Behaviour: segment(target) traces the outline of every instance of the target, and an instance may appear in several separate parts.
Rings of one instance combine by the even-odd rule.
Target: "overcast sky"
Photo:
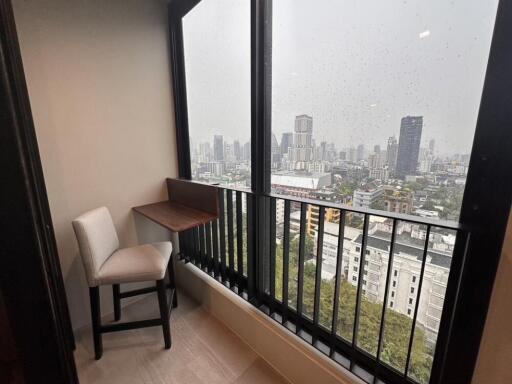
[[[428,0],[420,1],[346,0],[273,0],[272,114],[272,128],[279,141],[283,132],[293,131],[294,117],[300,113],[313,116],[313,133],[316,141],[335,142],[339,149],[364,143],[369,150],[377,143],[384,147],[389,136],[395,134],[398,139],[401,117],[408,115],[424,115],[423,144],[434,137],[439,153],[470,153],[498,0]],[[239,139],[243,142],[250,138],[250,0],[203,0],[184,19],[184,34],[190,133],[194,142],[212,141],[213,134],[222,134],[228,140]]]

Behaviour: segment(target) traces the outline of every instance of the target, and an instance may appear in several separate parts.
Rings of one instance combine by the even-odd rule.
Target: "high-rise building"
[[[359,144],[357,148],[357,161],[359,161],[364,160],[365,156],[365,149],[363,144]]]
[[[275,134],[272,134],[271,147],[271,165],[273,169],[277,168],[280,166],[281,162],[281,150],[276,137]]]
[[[429,150],[431,154],[433,154],[435,150],[435,139],[431,139],[429,142]]]
[[[292,164],[292,169],[301,170],[305,169],[306,163],[311,161],[313,158],[313,142],[312,138],[313,124],[313,117],[306,115],[301,115],[295,117],[295,127],[294,132],[293,147],[289,149],[289,160]]]
[[[211,159],[211,152],[210,143],[206,142],[207,143],[200,143],[199,146],[199,150],[197,162],[209,162]]]
[[[423,122],[423,116],[407,116],[402,118],[401,122],[396,169],[395,174],[399,177],[404,177],[407,175],[414,175],[417,169]]]
[[[226,161],[228,161],[232,162],[236,159],[234,157],[233,144],[230,144],[226,142],[224,144],[224,155],[223,159]]]
[[[243,159],[246,161],[250,161],[251,159],[251,144],[250,142],[246,142],[243,147]]]
[[[281,154],[283,155],[288,154],[288,149],[292,147],[293,145],[293,133],[291,132],[287,132],[282,134],[281,143],[280,142]]]
[[[381,148],[380,145],[374,145],[374,153],[379,153],[381,152]]]
[[[233,144],[233,149],[235,160],[240,161],[242,158],[242,149],[239,141],[237,140],[235,140]]]
[[[221,135],[215,135],[214,138],[214,160],[216,161],[220,161],[224,160],[224,151],[223,136]]]
[[[388,139],[386,155],[386,160],[388,167],[391,171],[394,171],[396,167],[396,163],[398,151],[398,144],[397,140],[395,136],[392,136]]]
[[[357,153],[355,148],[351,147],[348,151],[348,160],[353,163],[355,163],[357,160]]]
[[[382,166],[381,160],[380,153],[373,153],[369,155],[368,160],[368,166],[370,169],[374,169],[381,168]]]

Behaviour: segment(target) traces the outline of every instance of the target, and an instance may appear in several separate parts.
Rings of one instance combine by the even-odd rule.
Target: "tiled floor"
[[[163,350],[163,339],[161,327],[155,327],[103,335],[104,354],[101,360],[95,362],[93,350],[91,333],[89,329],[81,331],[77,336],[77,346],[75,358],[81,384],[203,384],[234,383],[239,384],[283,384],[287,382],[253,351],[228,329],[191,299],[181,294],[178,308],[174,309],[171,316],[172,350]],[[155,294],[123,309],[123,321],[154,317],[158,316],[158,307]]]

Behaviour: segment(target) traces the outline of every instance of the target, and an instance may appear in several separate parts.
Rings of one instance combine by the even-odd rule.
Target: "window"
[[[354,272],[358,272],[358,267],[356,266],[354,266],[353,269]]]
[[[485,71],[497,4],[497,0],[482,2],[468,8],[464,0],[388,3],[379,1],[361,2],[319,0],[313,8],[308,0],[281,0],[273,2],[272,59],[272,187],[277,194],[299,189],[313,198],[320,198],[324,191],[334,192],[328,198],[338,202],[352,201],[354,207],[401,211],[407,214],[454,220],[458,218]],[[448,172],[454,176],[446,186],[433,180],[433,176]],[[440,195],[458,203],[454,205],[440,200]],[[396,194],[391,198],[385,199],[388,189]],[[405,184],[410,192],[402,189]]]
[[[370,255],[370,250],[365,250],[365,254],[368,255]]]
[[[244,187],[250,186],[251,163],[250,150],[251,117],[250,64],[250,2],[234,0],[206,0],[200,2],[183,19],[184,52],[192,176],[194,180]]]
[[[356,212],[346,217],[347,237],[351,236],[345,253],[349,258],[354,243],[362,244],[366,235],[374,237],[366,244],[388,256],[389,240],[381,242],[382,232],[391,234],[391,225],[385,221],[387,213],[382,213],[382,221],[362,235],[366,217],[360,213],[370,209],[398,212],[434,219],[458,220],[468,162],[498,0],[468,4],[462,0],[383,4],[374,0],[369,3],[320,1],[314,8],[305,0],[281,0],[272,4],[272,74],[270,87],[272,96],[270,158],[272,192],[310,199],[352,205]],[[248,27],[248,1],[226,0],[202,0],[184,19],[184,37],[193,179],[248,186],[251,168],[249,151],[234,150],[245,141],[250,147],[248,135],[242,140],[243,132],[249,133],[250,104],[239,95],[250,95],[250,51],[234,52],[244,44],[232,43],[233,35],[221,42],[213,35],[201,40],[211,29],[211,19],[192,23],[206,6],[244,10],[237,15],[218,12],[214,21],[232,32]],[[420,335],[412,341],[425,343],[412,349],[416,353],[406,373],[404,361],[385,361],[408,379],[427,383],[438,331],[427,333],[423,312],[414,327]],[[449,275],[455,232],[433,228],[429,252],[439,254],[428,260],[428,280],[431,268],[438,274]],[[232,125],[224,108],[204,108],[216,88],[209,86],[217,75],[222,79],[222,67],[212,49],[231,60],[230,77],[221,81],[231,90],[220,93],[224,105],[234,110],[239,144],[229,137]],[[439,309],[444,305],[447,285],[428,281],[407,301],[424,309],[431,303]],[[318,212],[308,212],[304,281],[313,278]],[[405,222],[398,235],[417,248],[426,235],[425,226]],[[322,272],[321,290],[333,284],[334,276],[327,266],[331,257],[324,254]],[[395,250],[394,266],[402,269],[403,280],[409,276],[408,256]],[[383,306],[382,301],[362,289],[362,302]],[[290,296],[297,291],[297,276],[289,276]],[[337,224],[339,219],[326,209],[326,224]],[[296,223],[290,223],[293,240],[297,239],[299,228]],[[393,268],[392,288],[397,288],[399,272]],[[387,341],[385,333],[382,348],[392,348],[393,336]],[[343,279],[347,278],[349,267],[344,256]],[[202,137],[211,137],[211,144],[200,146]],[[248,40],[248,28],[236,38]],[[412,284],[417,284],[421,276],[411,276]],[[305,297],[308,291],[312,293],[313,284],[306,284]],[[350,342],[353,334],[338,334]],[[405,351],[380,356],[403,356]],[[352,318],[342,324],[352,329]],[[208,124],[213,133],[201,133]],[[357,285],[358,277],[352,276],[351,285]],[[403,307],[399,305],[399,316],[405,316]],[[223,151],[215,151],[215,141]],[[207,110],[206,117],[201,116],[201,109]],[[361,246],[355,246],[356,252],[361,252]],[[292,219],[298,210],[292,209]],[[275,286],[279,285],[277,272]]]
[[[411,310],[409,307],[407,310],[407,314],[410,315],[411,315]]]

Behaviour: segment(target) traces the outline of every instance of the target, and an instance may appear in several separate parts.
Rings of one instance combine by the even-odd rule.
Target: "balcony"
[[[77,332],[77,346],[75,357],[80,383],[84,384],[145,383],[149,384],[172,383],[186,383],[195,384],[210,383],[255,384],[259,383],[278,384],[288,383],[277,372],[236,335],[195,301],[185,294],[180,294],[180,306],[172,314],[173,346],[171,351],[161,350],[161,330],[157,328],[146,328],[139,331],[106,335],[104,339],[106,355],[99,361],[93,361],[90,357],[94,353],[90,336],[91,332],[90,327],[86,327]],[[141,313],[158,316],[156,297],[152,295],[144,298],[124,308],[123,315],[128,321],[139,319]]]
[[[375,377],[394,382],[428,382],[432,365],[438,332],[426,332],[427,315],[423,304],[428,301],[434,275],[449,273],[452,254],[437,251],[433,240],[440,234],[455,233],[462,237],[467,236],[455,223],[436,221],[394,213],[375,211],[281,195],[258,195],[246,190],[217,186],[220,209],[219,219],[180,234],[180,257],[187,268],[195,271],[198,277],[214,281],[220,294],[230,291],[265,316],[266,320],[278,324],[285,337],[307,343],[338,366],[338,371],[348,370],[364,381],[373,381]],[[263,210],[261,228],[258,236],[254,213],[258,203]],[[424,241],[412,237],[411,227],[420,226],[425,231]],[[378,266],[378,282],[366,281],[370,271]],[[397,346],[397,334],[390,333],[400,322],[402,334]],[[334,266],[334,273],[322,274],[322,268]],[[349,280],[342,272],[347,269],[356,271]],[[391,275],[396,265],[400,265],[400,277]],[[318,212],[317,218],[306,215],[310,208]],[[338,214],[327,218],[325,210],[335,210]],[[296,225],[291,227],[291,215],[297,216]],[[444,294],[441,299],[442,307],[446,306]],[[284,209],[277,211],[277,205],[282,204]],[[185,290],[190,282],[184,281]]]
[[[2,232],[1,287],[27,367],[28,382],[77,383],[73,355],[73,330],[77,336],[76,362],[81,383],[193,382],[432,384],[471,383],[481,345],[486,369],[480,367],[474,382],[508,382],[508,320],[491,323],[496,337],[482,337],[502,245],[512,196],[510,128],[512,120],[510,101],[512,54],[512,4],[504,1],[475,2],[473,23],[465,1],[431,3],[329,2],[313,7],[309,1],[233,0],[174,0],[86,2],[12,0],[0,0],[1,99],[8,113],[2,113],[2,169],[7,170],[2,190],[7,196],[1,212],[14,221]],[[172,316],[173,350],[164,352],[159,329],[105,335],[105,359],[93,363],[86,282],[70,222],[83,212],[102,205],[110,208],[122,248],[171,238],[176,251],[180,305]],[[171,234],[130,209],[166,199],[165,177],[179,178],[194,185],[206,181],[215,187],[220,205],[220,216],[193,229]],[[127,319],[141,318],[155,310],[154,298],[146,297],[123,308]],[[387,187],[407,193],[408,207],[386,204]],[[495,285],[504,299],[492,308],[507,308],[507,284]],[[101,301],[107,315],[112,308],[110,293],[103,290]]]

